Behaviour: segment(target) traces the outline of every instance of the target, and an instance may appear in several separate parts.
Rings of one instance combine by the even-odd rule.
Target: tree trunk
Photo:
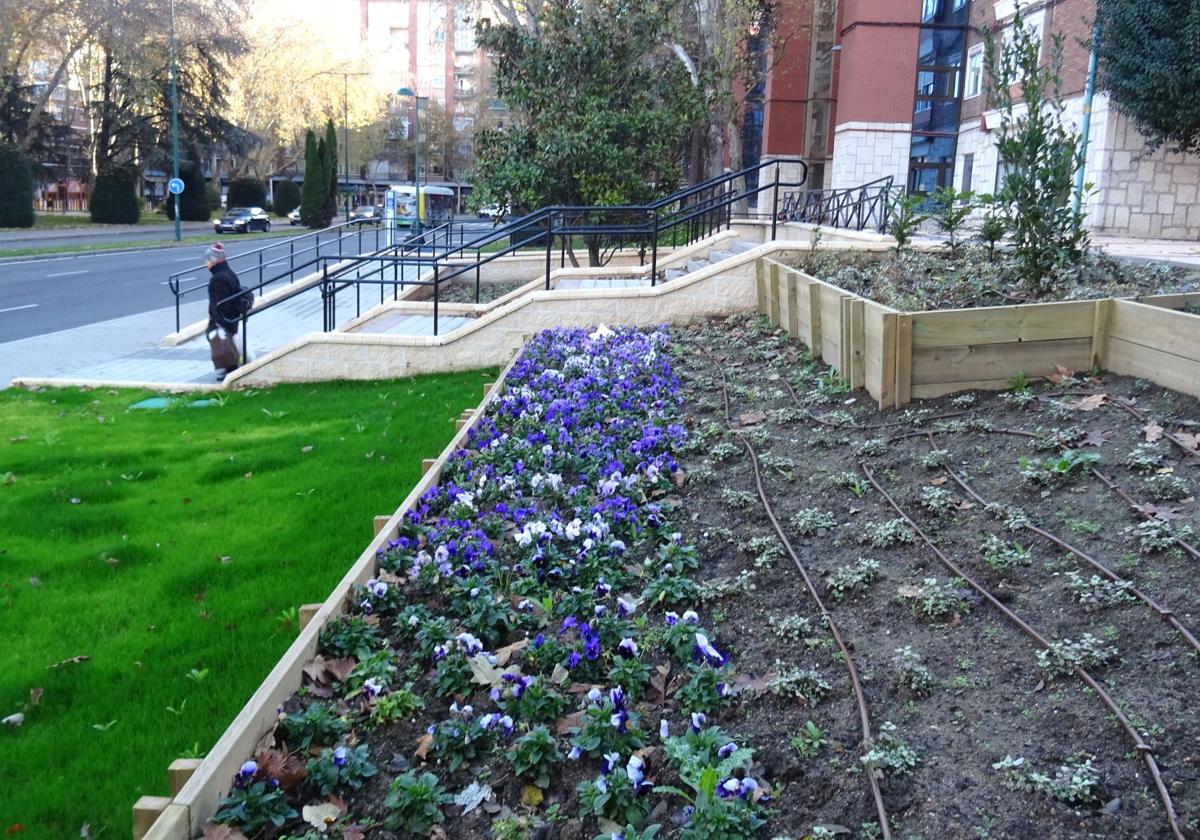
[[[586,235],[584,238],[587,246],[589,258],[589,267],[601,267],[601,238],[597,235]]]

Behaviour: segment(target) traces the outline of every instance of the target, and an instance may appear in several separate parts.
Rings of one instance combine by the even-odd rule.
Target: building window
[[[1024,15],[1023,20],[1026,30],[1032,34],[1034,40],[1038,43],[1040,53],[1040,47],[1043,41],[1043,37],[1045,18],[1045,12],[1043,10]],[[1011,44],[1013,36],[1013,26],[1009,25],[1004,30],[1002,36],[1002,44],[1006,48]]]
[[[962,169],[962,181],[960,191],[967,192],[972,190],[974,154],[967,154],[963,156]]]
[[[984,44],[981,43],[971,48],[968,53],[966,75],[965,98],[973,98],[979,96],[982,92],[983,88]]]
[[[967,4],[968,0],[954,0],[954,10],[957,11],[963,9]]]
[[[922,15],[922,21],[930,21],[936,16],[940,4],[940,0],[923,0]]]

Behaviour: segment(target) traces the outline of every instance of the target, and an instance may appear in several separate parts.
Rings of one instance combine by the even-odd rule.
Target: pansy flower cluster
[[[410,677],[422,673],[426,708],[435,713],[417,754],[452,774],[458,767],[505,759],[531,782],[560,760],[585,777],[574,792],[579,812],[622,825],[642,825],[653,807],[653,790],[678,791],[674,809],[698,837],[716,826],[742,825],[728,837],[752,836],[768,797],[765,784],[749,776],[749,753],[696,755],[652,747],[673,743],[671,718],[689,735],[710,730],[706,721],[733,692],[728,654],[694,609],[696,587],[688,576],[699,560],[670,522],[680,470],[671,453],[687,436],[677,419],[681,397],[666,351],[667,330],[549,330],[532,340],[510,370],[503,389],[444,468],[440,484],[424,493],[379,555],[379,572],[352,598],[352,613],[380,631],[380,640],[366,634],[355,658],[380,652]],[[399,681],[373,671],[352,699],[365,714],[388,697]],[[649,698],[652,667],[690,676],[688,702],[673,698],[662,683]]]

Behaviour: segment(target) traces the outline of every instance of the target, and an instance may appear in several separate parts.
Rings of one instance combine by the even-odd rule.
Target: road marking
[[[196,258],[192,257],[185,257],[183,258],[179,258],[174,260],[174,262],[194,262]]]
[[[20,306],[0,309],[0,313],[14,312],[15,311],[25,310],[38,307],[38,304],[31,304]]]
[[[78,270],[76,271],[65,272],[46,275],[47,278],[56,278],[90,273],[88,270]]]

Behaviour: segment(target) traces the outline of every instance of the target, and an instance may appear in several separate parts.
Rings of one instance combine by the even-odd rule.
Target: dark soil
[[[478,303],[484,304],[489,303],[525,285],[529,281],[508,281],[492,281],[480,284]],[[440,301],[450,303],[476,303],[474,282],[454,282],[440,289]]]
[[[995,306],[1064,300],[1081,300],[1109,297],[1135,297],[1200,291],[1200,272],[1161,264],[1140,264],[1118,260],[1098,252],[1088,252],[1079,266],[1062,269],[1043,280],[1039,288],[1030,288],[1021,282],[1015,260],[1002,250],[992,254],[980,247],[964,247],[958,256],[914,251],[886,255],[847,251],[820,250],[791,257],[785,262],[833,285],[903,311]]]
[[[780,547],[756,490],[752,463],[741,441],[749,441],[761,462],[765,493],[800,560],[817,584],[860,672],[874,734],[888,721],[919,760],[910,774],[882,774],[881,784],[894,838],[933,840],[948,838],[1170,838],[1163,805],[1130,741],[1097,697],[1073,675],[1047,675],[1037,665],[1038,646],[950,573],[922,541],[880,548],[865,542],[867,526],[898,518],[863,476],[862,461],[941,550],[1049,640],[1080,639],[1086,632],[1115,647],[1120,658],[1091,670],[1149,741],[1188,837],[1200,837],[1200,677],[1197,654],[1142,602],[1089,610],[1075,600],[1066,573],[1076,569],[1086,582],[1093,571],[1025,529],[1005,527],[1015,510],[1124,575],[1195,631],[1200,630],[1198,561],[1176,547],[1146,552],[1134,530],[1141,520],[1127,504],[1086,472],[1043,487],[1022,478],[1018,458],[1057,458],[1066,445],[1039,451],[1033,440],[999,430],[1037,432],[1101,456],[1097,467],[1140,502],[1150,501],[1146,476],[1121,463],[1144,440],[1143,423],[1110,402],[1086,411],[1073,407],[1089,393],[1125,398],[1172,433],[1200,419],[1197,401],[1129,378],[1069,379],[1064,384],[1035,383],[1022,393],[980,393],[913,404],[908,410],[882,414],[862,392],[848,393],[794,341],[757,321],[733,319],[678,330],[672,347],[690,438],[678,458],[686,478],[674,520],[701,550],[702,614],[741,676],[759,681],[709,719],[755,753],[753,773],[774,788],[771,818],[757,837],[807,837],[817,825],[854,840],[880,837],[849,673],[795,567]],[[576,784],[595,775],[595,767],[566,761],[536,808],[520,804],[524,787],[499,752],[452,772],[435,768],[447,790],[457,792],[474,781],[491,785],[496,801],[467,815],[448,805],[444,838],[491,838],[493,821],[506,814],[530,817],[528,837],[590,840],[601,831],[594,819],[580,819]],[[428,705],[414,720],[370,730],[371,757],[381,770],[350,802],[354,820],[380,819],[390,779],[420,762],[412,750],[428,724],[446,716],[425,671],[412,686]],[[1054,777],[1060,766],[1091,758],[1099,776],[1083,803],[1068,804],[1045,792],[1012,788],[992,765],[1008,756],[1024,759],[1028,769]],[[827,696],[809,705],[766,691],[767,677],[793,667],[814,668],[830,686]],[[879,579],[839,601],[831,595],[825,579],[862,558],[879,561]],[[916,617],[913,597],[933,577],[962,602],[937,623]],[[989,534],[1029,549],[1028,564],[997,572],[982,560],[981,545]],[[928,694],[916,694],[898,683],[895,651],[906,646],[917,654],[934,679]],[[1200,461],[1164,440],[1157,445],[1162,469],[1196,487]],[[923,463],[934,446],[982,498],[1007,506],[1000,518],[970,499],[942,470]],[[662,839],[678,837],[680,800],[655,793]],[[811,720],[826,742],[806,758],[791,742]],[[833,523],[802,535],[792,519],[807,508],[828,514]],[[1174,507],[1173,529],[1199,525],[1190,491]],[[938,516],[921,505],[922,490],[949,493],[950,510]],[[641,706],[648,732],[661,715],[680,715],[672,698],[660,707]],[[781,618],[807,618],[809,628],[793,637],[775,632]],[[417,661],[415,651],[395,643],[400,671]],[[727,426],[722,384],[727,382],[733,426]],[[486,693],[465,698],[484,710]],[[663,661],[662,651],[644,651],[647,661]],[[660,766],[657,784],[675,782]],[[391,838],[394,834],[373,828],[368,837]]]
[[[1058,457],[1064,446],[1038,452],[1033,440],[983,429],[1067,432],[1097,444],[1098,468],[1140,502],[1150,501],[1143,474],[1121,465],[1126,453],[1145,441],[1141,422],[1112,404],[1088,412],[1065,407],[1082,398],[1061,392],[1094,392],[1133,399],[1135,407],[1173,431],[1200,417],[1197,401],[1121,376],[1032,388],[1028,397],[989,393],[917,403],[905,412],[880,414],[862,393],[828,394],[802,346],[775,331],[736,321],[699,327],[679,337],[677,371],[683,380],[694,450],[682,463],[689,472],[686,494],[695,540],[707,546],[708,574],[720,577],[753,570],[755,590],[723,600],[724,621],[718,628],[740,669],[755,674],[779,669],[775,662],[817,668],[834,687],[828,698],[811,709],[770,697],[740,704],[720,723],[747,740],[780,788],[772,832],[796,836],[821,823],[857,828],[876,817],[862,765],[858,719],[848,676],[792,563],[786,556],[756,570],[751,539],[775,538],[755,490],[752,465],[737,437],[750,439],[761,460],[767,496],[809,574],[819,579],[864,557],[879,561],[882,574],[863,594],[828,605],[863,677],[873,727],[890,720],[920,760],[911,775],[883,777],[885,800],[897,837],[1154,838],[1171,836],[1164,808],[1129,740],[1096,696],[1072,675],[1049,677],[1035,665],[1036,645],[959,581],[967,607],[940,625],[919,619],[899,591],[933,577],[944,583],[953,577],[924,543],[878,548],[863,542],[865,525],[896,519],[896,514],[865,480],[859,465],[864,460],[883,486],[947,555],[1046,638],[1077,640],[1087,632],[1116,646],[1120,660],[1092,671],[1151,744],[1182,823],[1194,837],[1200,824],[1200,721],[1194,704],[1200,684],[1197,655],[1172,628],[1140,601],[1088,612],[1074,598],[1065,576],[1072,569],[1089,580],[1094,571],[1025,529],[1009,530],[938,470],[920,463],[932,448],[928,435],[904,435],[915,428],[937,430],[932,445],[948,451],[947,462],[984,500],[1018,508],[1041,527],[1105,563],[1169,609],[1192,631],[1200,627],[1197,560],[1178,549],[1144,553],[1132,529],[1142,520],[1126,503],[1087,473],[1048,487],[1032,485],[1019,475],[1019,457]],[[1039,792],[1011,790],[994,764],[1009,755],[1048,775],[1083,754],[1092,756],[1100,775],[1090,803],[1073,807]],[[897,684],[894,651],[906,645],[918,653],[937,683],[929,697],[915,697]],[[1030,563],[997,573],[982,560],[981,544],[989,533],[1031,549]],[[811,718],[831,742],[815,759],[802,759],[787,741]],[[1195,487],[1200,461],[1161,441],[1161,467]],[[817,639],[795,644],[772,633],[770,621],[797,614],[808,618]],[[797,534],[788,521],[805,507],[828,512],[837,524],[807,537]],[[920,492],[937,487],[950,493],[953,509],[938,517],[921,507]],[[728,381],[732,422],[746,422],[736,437],[725,430],[721,368]],[[1194,498],[1169,503],[1181,517],[1172,526],[1196,525]],[[960,415],[931,423],[923,419],[944,414]]]

